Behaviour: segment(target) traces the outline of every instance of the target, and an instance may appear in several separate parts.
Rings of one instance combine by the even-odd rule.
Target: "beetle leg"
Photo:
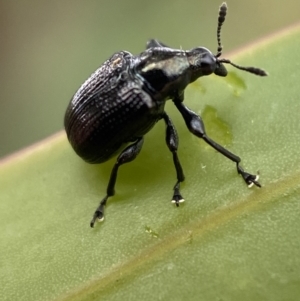
[[[155,39],[151,39],[147,42],[146,47],[146,49],[157,47],[161,47],[170,48],[170,47],[159,41]]]
[[[143,137],[141,137],[132,144],[126,147],[121,153],[118,157],[116,162],[112,170],[107,188],[107,193],[105,197],[103,198],[95,212],[93,217],[90,223],[90,226],[93,227],[97,219],[101,221],[104,219],[104,208],[109,197],[114,195],[115,193],[115,185],[117,177],[118,169],[122,164],[128,163],[134,160],[139,153],[142,147],[144,141]]]
[[[257,181],[259,177],[258,175],[253,175],[247,172],[239,165],[241,161],[240,157],[237,156],[226,149],[217,143],[207,136],[205,129],[204,124],[200,116],[199,116],[187,107],[180,101],[176,99],[172,100],[183,117],[188,128],[191,133],[198,137],[203,139],[207,143],[223,155],[231,160],[236,163],[237,170],[238,174],[240,174],[244,180],[248,187],[252,187],[254,185],[261,187],[260,183]]]
[[[170,151],[172,152],[173,156],[173,160],[176,171],[177,177],[177,181],[174,187],[174,195],[173,193],[172,203],[175,203],[178,208],[179,204],[179,203],[184,202],[184,200],[180,192],[180,182],[183,182],[185,178],[179,159],[177,154],[178,144],[178,137],[177,132],[174,126],[174,125],[168,115],[164,112],[163,116],[162,116],[166,124],[166,143]]]

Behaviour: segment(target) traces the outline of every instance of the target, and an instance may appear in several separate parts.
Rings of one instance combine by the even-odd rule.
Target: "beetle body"
[[[189,51],[177,50],[161,46],[148,49],[138,56],[134,56],[128,52],[123,51],[116,53],[98,68],[81,87],[73,97],[67,109],[65,116],[65,127],[70,142],[77,154],[89,163],[101,163],[106,161],[116,153],[125,144],[145,135],[162,116],[166,100],[176,97],[182,94],[187,85],[202,75],[207,75],[215,70],[214,57],[209,50],[201,47]],[[207,74],[203,74],[203,67],[197,69],[197,58],[201,56],[203,61],[208,60],[209,70],[205,70]],[[149,44],[159,42],[152,40]]]
[[[72,98],[67,109],[64,122],[67,135],[72,146],[78,155],[89,163],[101,163],[106,161],[117,153],[121,152],[112,171],[105,198],[101,202],[95,213],[91,223],[92,228],[97,219],[103,219],[107,198],[113,195],[119,166],[134,160],[142,148],[143,137],[159,120],[164,119],[166,126],[166,143],[172,154],[177,177],[172,200],[178,207],[183,200],[180,191],[180,183],[185,179],[177,153],[178,145],[178,138],[176,130],[171,120],[164,109],[167,100],[171,99],[181,114],[190,132],[200,138],[204,139],[207,143],[236,164],[238,172],[249,186],[255,185],[260,186],[257,181],[258,177],[245,172],[239,164],[241,159],[224,148],[207,136],[202,119],[183,104],[185,87],[199,77],[209,75],[213,73],[219,76],[227,76],[227,71],[223,63],[228,63],[239,69],[263,76],[267,74],[263,70],[252,67],[241,67],[226,59],[220,59],[222,48],[220,40],[220,31],[226,15],[227,7],[223,2],[219,12],[217,35],[218,39],[218,52],[215,56],[207,49],[203,47],[197,47],[187,51],[179,49],[173,49],[156,40],[150,40],[145,51],[136,56],[126,51],[117,52],[101,65],[83,84]]]

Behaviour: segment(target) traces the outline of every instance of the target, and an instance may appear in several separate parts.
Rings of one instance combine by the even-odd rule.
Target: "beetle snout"
[[[224,64],[223,64],[219,62],[217,62],[216,67],[214,71],[214,72],[216,75],[224,77],[227,76],[228,73],[226,68],[225,68]]]

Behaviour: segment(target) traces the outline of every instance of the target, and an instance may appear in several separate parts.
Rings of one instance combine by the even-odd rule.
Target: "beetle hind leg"
[[[137,139],[134,143],[125,148],[118,157],[116,162],[112,170],[107,188],[107,192],[106,196],[102,199],[99,205],[94,213],[93,217],[90,223],[90,227],[94,227],[94,225],[97,220],[102,221],[104,220],[104,209],[108,198],[114,195],[115,193],[115,185],[117,177],[118,170],[120,166],[126,163],[128,163],[135,159],[136,157],[139,153],[142,147],[144,140],[142,136],[141,138]]]

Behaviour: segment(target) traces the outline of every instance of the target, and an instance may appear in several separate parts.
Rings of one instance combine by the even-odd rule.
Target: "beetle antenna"
[[[230,60],[226,59],[219,59],[221,60],[217,60],[221,63],[226,63],[230,64],[238,69],[249,72],[256,75],[261,76],[266,76],[268,75],[267,72],[261,69],[254,67],[245,67],[232,63]]]
[[[217,32],[217,40],[218,44],[217,53],[215,56],[217,58],[221,56],[223,47],[222,48],[221,41],[221,28],[224,22],[225,22],[225,18],[227,13],[227,6],[226,2],[223,2],[219,9],[218,23]],[[231,62],[230,60],[226,59],[219,59],[221,60],[217,60],[221,63],[226,63],[230,64],[238,69],[260,76],[268,76],[267,72],[261,69],[254,67],[246,67],[240,66]]]
[[[217,37],[218,47],[216,57],[217,57],[221,56],[223,47],[222,48],[221,41],[221,28],[225,20],[225,18],[227,11],[227,6],[226,2],[223,2],[219,9],[218,23],[217,32]]]

